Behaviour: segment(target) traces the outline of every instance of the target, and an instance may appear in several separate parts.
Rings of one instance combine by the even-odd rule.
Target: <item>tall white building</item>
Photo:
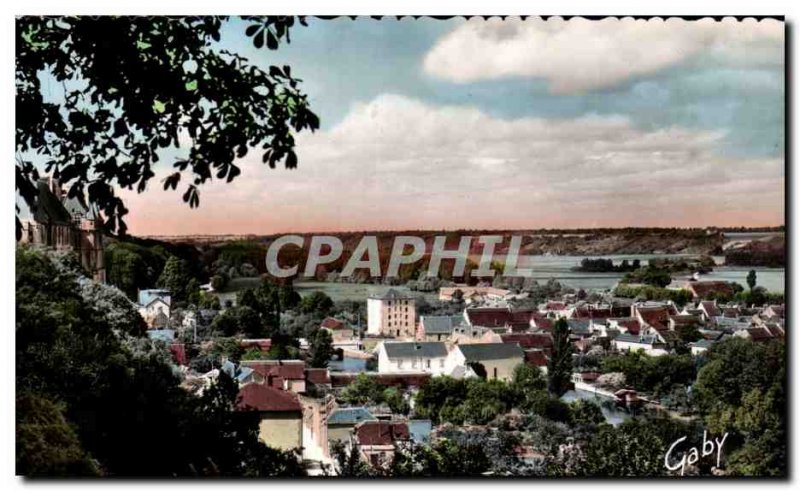
[[[413,339],[415,335],[415,302],[413,297],[401,293],[394,289],[390,289],[382,295],[372,296],[367,299],[367,309],[368,319],[367,334],[378,336]]]

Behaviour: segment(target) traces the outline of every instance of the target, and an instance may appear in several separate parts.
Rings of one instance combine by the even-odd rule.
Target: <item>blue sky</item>
[[[275,51],[254,48],[244,33],[247,24],[235,19],[224,26],[220,47],[238,53],[261,67],[290,64],[322,122],[320,131],[297,135],[298,170],[267,169],[253,151],[239,163],[244,175],[231,184],[213,182],[200,188],[201,209],[191,211],[174,191],[164,192],[156,178],[143,195],[122,191],[130,210],[130,231],[135,234],[167,235],[330,231],[334,230],[658,226],[770,226],[784,223],[784,35],[782,22],[719,22],[605,20],[495,20],[363,19],[309,20],[309,26],[293,28],[290,43]],[[167,157],[158,176],[171,172]]]
[[[323,20],[311,17],[308,28],[297,28],[292,33],[292,42],[276,52],[256,49],[242,34],[245,24],[237,20],[226,25],[222,42],[225,47],[240,53],[259,65],[290,64],[295,73],[305,79],[304,85],[324,126],[330,128],[341,120],[356,102],[366,102],[383,93],[400,94],[434,104],[471,105],[500,118],[532,116],[551,118],[576,117],[588,114],[627,115],[640,128],[655,129],[674,125],[707,130],[723,129],[728,133],[721,151],[743,155],[782,156],[784,147],[784,66],[761,66],[757,63],[737,68],[726,67],[700,54],[668,69],[632,78],[616,87],[586,93],[558,95],[549,94],[546,80],[520,77],[456,84],[426,74],[422,68],[424,56],[442,36],[464,23],[463,19],[438,20],[405,18],[399,21],[389,18],[379,21],[367,18]]]

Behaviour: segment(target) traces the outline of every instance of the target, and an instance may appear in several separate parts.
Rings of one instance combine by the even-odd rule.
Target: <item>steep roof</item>
[[[324,385],[331,384],[331,380],[329,370],[326,368],[306,368],[305,371],[307,381],[317,385]]]
[[[476,308],[470,308],[466,309],[466,316],[470,324],[474,326],[491,327],[499,327],[507,325],[511,321],[512,317],[511,313],[507,308],[485,307],[480,307]]]
[[[377,421],[365,421],[358,424],[355,429],[356,439],[359,445],[392,445],[398,441],[409,441],[410,435],[407,424],[403,422]]]
[[[287,380],[305,380],[305,362],[298,360],[243,360],[240,365],[250,367],[256,373],[264,377],[280,377]]]
[[[653,335],[643,336],[626,334],[620,333],[614,340],[618,342],[634,343],[639,344],[658,344],[658,339]]]
[[[543,351],[535,349],[533,350],[526,350],[524,354],[525,360],[527,364],[539,367],[548,366],[548,361],[547,357]]]
[[[553,346],[553,341],[552,336],[548,333],[505,333],[500,335],[500,337],[504,343],[517,343],[524,349],[538,348],[550,350]]]
[[[692,281],[687,284],[687,288],[697,297],[702,298],[707,298],[713,294],[719,294],[734,295],[734,289],[731,283],[724,281]]]
[[[447,348],[443,342],[384,342],[383,346],[389,358],[412,358],[416,357],[425,358],[438,358],[447,356]]]
[[[657,306],[651,307],[637,306],[636,311],[646,325],[650,326],[658,330],[663,330],[668,328],[668,322],[670,314],[670,308],[667,306]]]
[[[708,316],[713,317],[720,316],[721,312],[714,301],[701,301],[698,308],[702,308]]]
[[[474,343],[459,345],[457,347],[464,356],[467,362],[489,360],[494,360],[514,358],[518,358],[522,359],[524,354],[522,349],[518,344],[504,343]]]
[[[37,182],[38,195],[36,204],[32,214],[35,221],[41,223],[51,223],[70,224],[72,220],[70,213],[61,202],[61,198],[55,195],[51,190],[47,179],[42,179]]]
[[[302,412],[302,407],[296,394],[261,384],[251,383],[243,387],[239,393],[236,406],[237,410],[254,410],[262,412]]]
[[[449,316],[421,316],[420,319],[425,334],[450,334],[456,326],[458,326],[464,323],[464,317],[460,313],[459,315]]]

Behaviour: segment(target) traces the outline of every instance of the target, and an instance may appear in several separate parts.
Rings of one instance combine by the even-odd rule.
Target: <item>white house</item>
[[[435,376],[445,373],[448,353],[446,345],[442,342],[383,342],[378,349],[378,373],[403,373],[416,372],[429,373]]]
[[[642,335],[618,334],[611,342],[611,346],[619,351],[641,351],[650,356],[659,356],[668,354],[666,345],[660,341],[659,337],[652,335]]]
[[[455,345],[448,355],[446,365],[447,373],[456,376],[460,373],[464,373],[464,367],[471,367],[477,374],[476,365],[482,366],[487,379],[497,379],[507,381],[512,380],[514,369],[525,361],[524,351],[517,343],[471,343],[462,345]]]
[[[171,296],[169,290],[159,289],[150,289],[146,290],[140,290],[138,296],[139,312],[149,327],[156,328],[162,328],[167,327],[170,316]]]
[[[382,295],[370,296],[367,300],[367,309],[368,319],[367,334],[377,336],[383,336],[408,339],[414,339],[416,330],[416,318],[415,301],[413,297],[401,293],[394,289],[390,289]]]

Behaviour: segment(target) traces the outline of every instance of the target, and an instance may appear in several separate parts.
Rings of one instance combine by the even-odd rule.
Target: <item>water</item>
[[[562,395],[561,400],[568,403],[578,400],[586,400],[594,402],[599,405],[607,423],[616,426],[620,424],[631,417],[629,413],[622,409],[617,407],[610,399],[593,393],[581,390],[571,390]]]

